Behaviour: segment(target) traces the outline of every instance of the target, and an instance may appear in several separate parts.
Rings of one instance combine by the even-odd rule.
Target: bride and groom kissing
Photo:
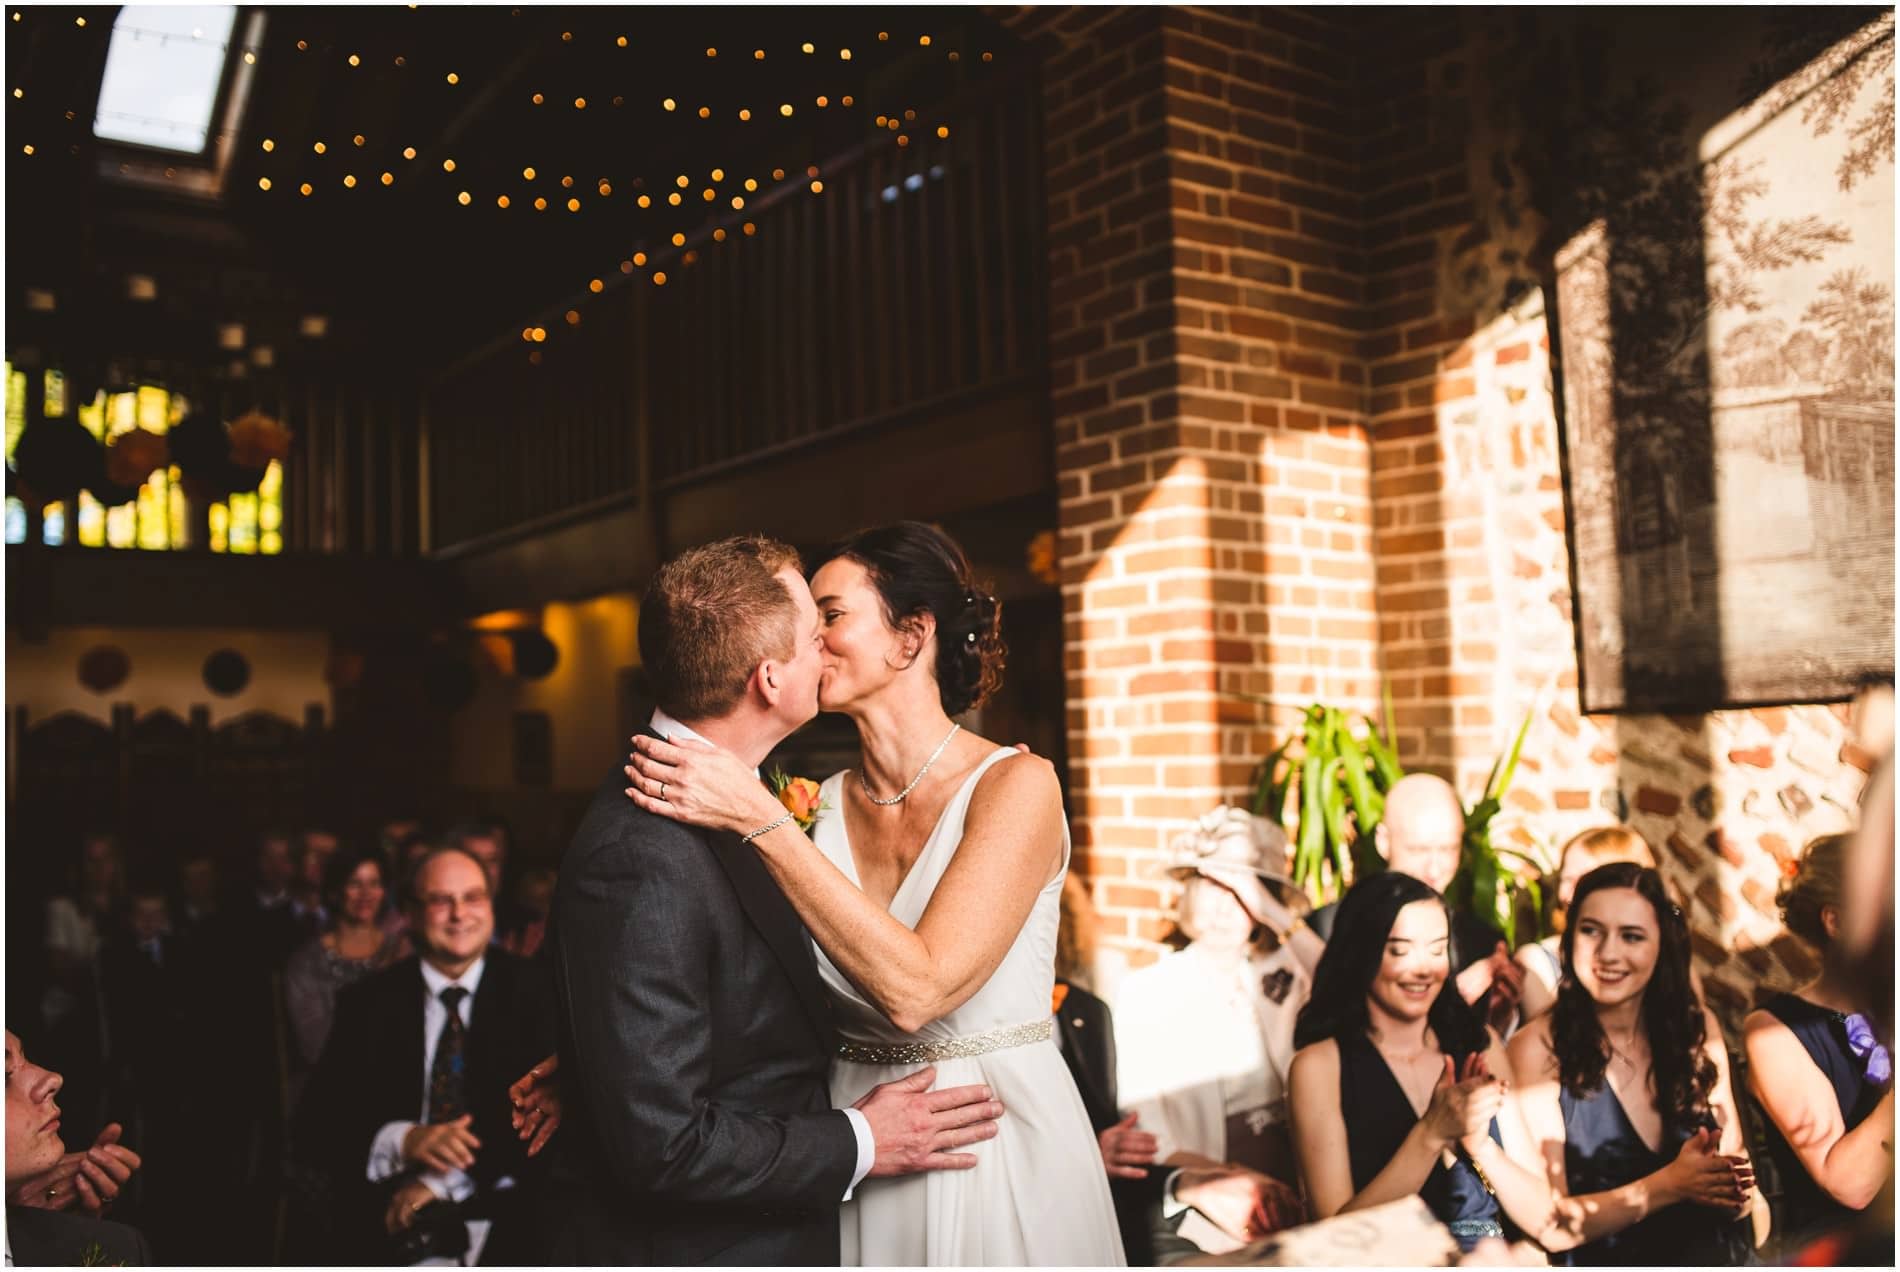
[[[1069,843],[1057,777],[1048,762],[978,737],[951,721],[995,691],[1003,667],[997,604],[974,583],[964,552],[936,527],[907,522],[862,532],[827,551],[807,583],[795,550],[766,538],[734,538],[691,549],[660,568],[641,605],[638,644],[658,705],[626,768],[599,788],[562,862],[547,940],[561,1023],[559,1058],[516,1087],[529,1109],[558,1081],[560,1132],[552,1137],[544,1250],[554,1264],[1122,1265],[1118,1228],[1086,1111],[1051,1034],[1053,956]],[[862,764],[826,780],[810,839],[759,779],[756,765],[820,709],[845,713],[859,726]]]

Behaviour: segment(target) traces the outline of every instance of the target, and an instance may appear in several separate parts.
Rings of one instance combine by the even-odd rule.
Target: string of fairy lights
[[[789,179],[785,166],[745,175],[712,164],[703,177],[683,171],[650,189],[644,177],[587,179],[527,162],[502,187],[482,190],[472,181],[438,181],[446,199],[462,209],[489,202],[496,210],[581,215],[590,208],[653,210],[698,208],[703,215],[694,223],[633,238],[640,247],[616,261],[623,277],[645,269],[651,285],[664,286],[669,278],[662,264],[693,265],[699,256],[688,237],[719,243],[757,236],[759,223],[743,215],[751,202]],[[425,155],[420,147],[358,133],[335,138],[259,137],[256,144],[278,171],[256,177],[259,193],[298,201],[320,199],[325,191],[372,192],[406,186],[439,170],[443,178],[455,178],[460,170],[455,154]],[[697,105],[676,89],[649,99],[649,107],[669,116],[735,119],[739,122],[798,119],[802,111],[856,110],[855,94],[821,92],[794,100],[782,92],[774,99],[716,106],[702,99]],[[878,111],[869,122],[879,135],[890,134],[896,147],[907,150],[915,136],[949,139],[951,124],[920,122],[916,108]],[[359,48],[317,48],[301,37],[294,42],[294,57],[336,57],[345,73],[370,70],[370,57]],[[403,52],[389,57],[393,70],[438,75],[442,93],[467,93],[476,87],[452,64],[424,72]],[[523,94],[529,106],[557,112],[598,110],[602,103],[581,93],[570,96],[537,90]],[[731,52],[709,44],[704,59],[756,64],[784,55],[756,45]],[[854,61],[849,43],[821,53],[815,41],[800,41],[793,56],[836,66]],[[819,165],[807,164],[801,179],[811,196],[822,196],[826,189]],[[532,322],[521,330],[522,341],[533,347],[549,340],[550,326]],[[934,45],[930,33],[916,35],[917,48],[941,50],[949,64],[962,61],[963,51]],[[264,46],[239,45],[244,62],[255,67],[268,54]],[[585,292],[596,297],[606,291],[610,270],[587,280]],[[578,301],[560,315],[567,326],[581,325]],[[630,100],[623,92],[606,98],[607,110],[624,109]],[[618,50],[632,47],[628,35],[607,37]],[[321,164],[329,173],[293,170],[307,163]],[[24,157],[39,153],[31,140],[20,143]],[[874,41],[888,46],[893,33],[881,29]],[[560,42],[571,45],[578,39],[573,31],[561,31]],[[977,50],[981,64],[994,61],[990,50]],[[24,100],[24,88],[12,88],[12,101]],[[22,24],[25,15],[15,9],[10,20]],[[87,17],[77,16],[73,26],[84,29]],[[531,349],[530,361],[541,361],[539,349]]]

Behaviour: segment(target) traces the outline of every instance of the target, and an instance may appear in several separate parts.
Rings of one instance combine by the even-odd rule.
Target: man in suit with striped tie
[[[341,993],[333,1030],[298,1115],[299,1154],[325,1168],[335,1191],[339,1258],[389,1263],[416,1256],[458,1257],[458,1223],[466,1222],[470,1262],[521,1263],[523,1193],[529,1182],[526,1157],[509,1124],[508,1083],[551,1048],[555,1025],[549,996],[535,966],[489,944],[494,930],[493,900],[482,863],[460,848],[444,846],[421,858],[412,875],[406,899],[417,953]]]

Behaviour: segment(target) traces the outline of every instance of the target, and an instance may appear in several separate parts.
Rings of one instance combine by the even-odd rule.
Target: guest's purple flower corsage
[[[1856,1013],[1843,1018],[1850,1048],[1857,1057],[1864,1057],[1866,1062],[1864,1075],[1867,1080],[1877,1084],[1887,1082],[1892,1076],[1892,1061],[1888,1048],[1879,1043],[1865,1014]]]

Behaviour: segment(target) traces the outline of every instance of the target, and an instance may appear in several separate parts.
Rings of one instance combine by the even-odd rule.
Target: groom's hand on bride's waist
[[[876,1155],[868,1176],[881,1177],[944,1169],[968,1169],[978,1164],[975,1155],[953,1151],[996,1136],[998,1119],[1005,1111],[987,1086],[975,1085],[931,1091],[935,1067],[927,1067],[905,1078],[875,1087],[853,1105],[870,1125]]]

